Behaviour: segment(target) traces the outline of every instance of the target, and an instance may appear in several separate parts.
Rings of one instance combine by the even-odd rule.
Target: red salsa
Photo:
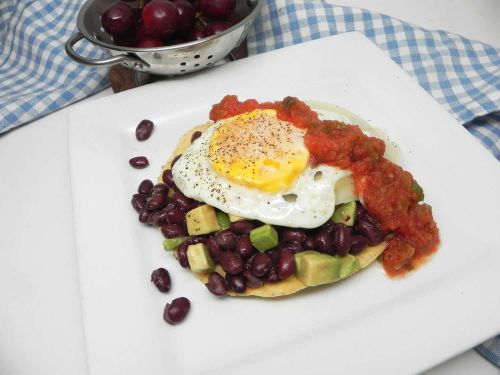
[[[304,138],[305,144],[316,163],[322,163],[345,169],[351,169],[356,194],[363,198],[364,205],[368,212],[379,221],[383,230],[389,233],[386,238],[388,245],[382,256],[382,263],[387,273],[392,276],[401,275],[415,268],[431,254],[436,251],[439,244],[439,231],[432,215],[432,210],[430,206],[422,202],[422,191],[410,173],[383,157],[385,146],[383,140],[365,135],[357,125],[348,125],[339,121],[319,120],[318,115],[303,102],[293,97],[287,97],[283,101],[259,103],[253,99],[240,102],[236,96],[227,96],[219,103],[214,105],[210,113],[210,119],[215,121],[258,109],[275,109],[279,119],[290,122],[298,127],[308,129]]]

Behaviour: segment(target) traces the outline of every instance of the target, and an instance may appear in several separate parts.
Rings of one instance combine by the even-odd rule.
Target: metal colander
[[[200,40],[171,46],[152,48],[136,48],[114,45],[110,35],[105,32],[101,25],[101,15],[107,7],[116,2],[116,0],[88,0],[79,11],[77,22],[79,32],[68,39],[65,46],[67,54],[76,61],[87,65],[100,66],[120,64],[138,71],[162,75],[182,75],[203,69],[212,66],[218,61],[224,58],[245,39],[255,18],[263,4],[263,0],[236,0],[236,12],[243,18],[239,23],[226,30],[210,37]],[[83,38],[107,51],[110,57],[99,59],[92,59],[79,55],[72,47]]]

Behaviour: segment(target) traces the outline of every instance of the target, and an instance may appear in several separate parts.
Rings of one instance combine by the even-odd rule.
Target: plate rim
[[[86,106],[91,106],[94,101],[87,103],[83,103],[80,105],[70,109],[68,116],[68,123],[69,129],[68,134],[69,144],[75,144],[75,124],[78,124],[79,120],[74,117],[79,115],[77,113],[84,111]],[[107,102],[121,102],[123,98],[138,95],[143,91],[148,90],[155,90],[148,85],[141,88],[132,90],[127,92],[123,92],[118,95],[97,99],[95,101]],[[325,43],[328,44],[330,40],[335,39],[335,40],[344,39],[352,39],[354,43],[358,43],[362,39],[364,44],[368,43],[373,45],[369,40],[360,34],[356,33],[347,33],[332,37],[320,39],[321,43]],[[438,107],[451,119],[458,124],[458,122],[442,107],[422,88],[418,86],[432,101]],[[75,165],[73,154],[70,157],[71,180],[74,181]],[[309,42],[285,48],[305,48],[310,43],[318,43],[318,40]],[[265,55],[272,55],[280,52],[282,50],[276,50],[268,53],[248,58],[251,59],[257,56],[260,60]],[[75,223],[75,233],[77,248],[77,257],[80,250],[77,229]],[[442,361],[434,362],[419,369],[424,370]],[[452,354],[447,355],[443,360],[447,359],[459,353],[455,350]],[[405,75],[407,74],[394,62],[386,57],[389,60]],[[72,196],[75,197],[75,187],[72,182]],[[153,84],[155,88],[163,83],[161,82]],[[82,282],[80,276],[80,269],[78,269],[80,285]],[[476,344],[489,337],[484,337],[475,343]],[[74,209],[77,204],[74,199],[73,201]],[[89,343],[86,336],[86,346],[90,344]],[[70,147],[70,152],[72,152],[72,147]],[[383,51],[376,49],[381,53]],[[239,62],[235,62],[231,64],[236,64]],[[488,151],[483,148],[486,153]],[[467,132],[465,128],[463,131]],[[494,160],[493,156],[489,154]],[[464,128],[460,125],[461,128]]]

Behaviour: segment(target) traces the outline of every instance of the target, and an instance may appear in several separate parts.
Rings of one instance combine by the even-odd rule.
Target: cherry
[[[181,32],[185,32],[189,30],[193,25],[195,18],[195,9],[193,5],[189,1],[185,0],[174,0],[172,4],[176,7],[178,14],[178,30]]]
[[[231,26],[235,25],[241,21],[241,16],[235,12],[234,12],[227,18],[227,22],[231,23]]]
[[[210,30],[211,34],[210,35],[216,34],[225,30],[231,27],[232,25],[230,22],[226,21],[215,21],[211,23],[206,27]]]
[[[104,12],[101,17],[102,26],[106,32],[113,36],[120,36],[125,34],[132,29],[135,23],[135,17],[134,13],[132,9],[128,4],[122,3],[116,3],[107,8]]]
[[[214,31],[212,30],[207,26],[200,23],[196,23],[194,26],[190,35],[190,39],[193,40],[199,40],[205,38],[214,34]]]
[[[153,48],[165,46],[162,40],[160,39],[150,37],[146,37],[143,39],[138,41],[137,47],[142,48]]]
[[[198,7],[201,12],[210,17],[216,19],[220,20],[224,20],[228,18],[235,10],[236,0],[198,0]]]
[[[172,2],[165,0],[153,0],[145,5],[142,14],[142,19],[144,31],[148,36],[156,38],[163,39],[173,34],[178,30],[179,16],[177,9]]]

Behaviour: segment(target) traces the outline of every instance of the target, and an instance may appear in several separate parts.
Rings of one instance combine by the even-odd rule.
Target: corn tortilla
[[[254,296],[268,298],[286,296],[297,292],[308,287],[303,283],[294,275],[286,279],[275,283],[266,283],[262,286],[258,288],[249,288],[243,293],[236,293],[232,291],[228,291],[228,295],[239,297]],[[180,139],[176,148],[166,163],[162,166],[160,175],[157,181],[162,182],[162,174],[165,169],[171,169],[171,162],[177,155],[182,154],[191,143],[191,138],[194,132],[199,131],[204,132],[213,123],[209,122],[193,128],[184,134]],[[374,262],[386,248],[386,243],[384,242],[375,246],[367,247],[356,256],[360,264],[360,270],[365,268]],[[205,284],[208,282],[209,273],[193,273],[195,277]],[[224,276],[225,274],[220,265],[216,265],[215,271]],[[333,283],[340,280],[332,281]],[[172,253],[176,256],[176,252]]]

